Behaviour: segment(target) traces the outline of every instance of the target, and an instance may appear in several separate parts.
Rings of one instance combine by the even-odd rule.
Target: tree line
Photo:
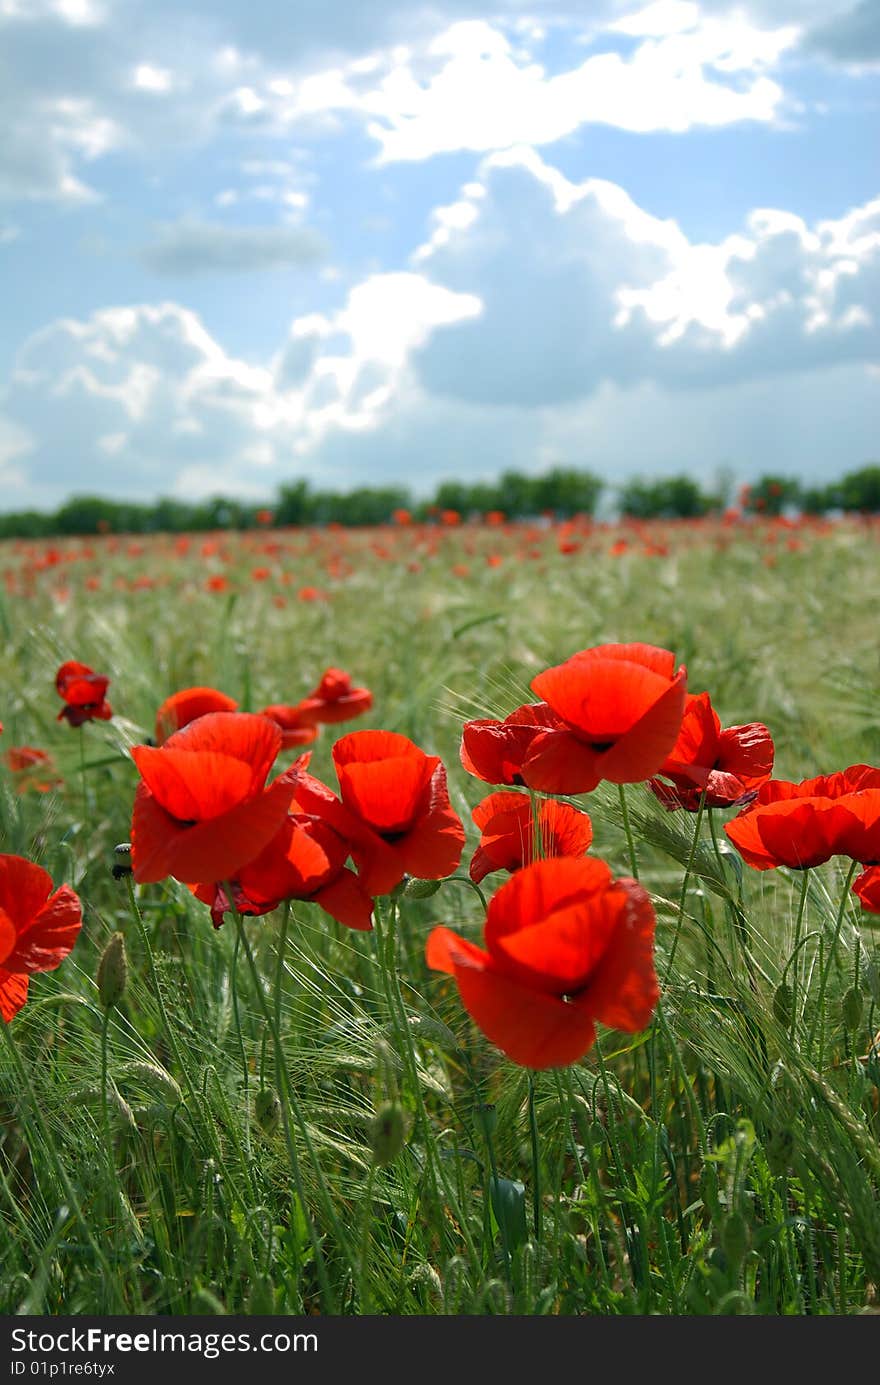
[[[872,463],[823,487],[806,487],[793,477],[767,474],[734,495],[706,489],[690,475],[633,479],[615,488],[590,471],[556,467],[537,477],[507,470],[495,482],[444,481],[429,499],[415,499],[404,486],[360,487],[344,492],[314,490],[302,479],[280,487],[274,502],[254,503],[220,496],[194,503],[166,497],[152,502],[119,501],[100,496],[74,496],[53,512],[30,510],[0,514],[0,538],[39,538],[120,533],[133,534],[253,529],[268,525],[295,526],[338,524],[348,527],[371,526],[394,522],[420,522],[492,516],[517,519],[548,515],[561,520],[575,515],[594,516],[602,493],[611,491],[609,510],[634,519],[699,518],[735,505],[749,513],[777,515],[794,508],[814,515],[836,511],[880,513],[880,464]]]

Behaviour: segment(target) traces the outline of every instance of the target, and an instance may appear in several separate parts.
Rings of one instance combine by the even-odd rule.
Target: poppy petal
[[[686,689],[686,673],[682,668],[673,682],[617,742],[602,757],[602,778],[617,784],[643,782],[656,773],[675,744],[681,725]]]
[[[353,872],[345,867],[333,881],[316,892],[313,898],[324,910],[344,926],[361,931],[370,931],[373,925],[372,920],[373,900]]]
[[[565,1066],[578,1060],[588,1051],[595,1039],[595,1028],[591,1017],[584,1006],[531,990],[495,970],[485,955],[444,929],[451,936],[434,941],[438,930],[432,932],[428,950],[429,965],[444,970],[452,969],[465,1008],[485,1035],[514,1062],[533,1069]]]
[[[3,966],[7,971],[15,973],[29,973],[53,970],[58,967],[72,949],[81,930],[82,914],[80,900],[72,888],[64,884],[51,897],[25,930],[19,933],[16,946],[4,959]]]
[[[550,730],[535,736],[522,765],[522,778],[529,787],[542,792],[568,794],[588,793],[596,788],[602,777],[602,756],[579,740],[571,732]]]
[[[139,883],[157,882],[171,876],[185,883],[195,881],[208,882],[229,880],[258,855],[282,826],[296,790],[296,776],[281,775],[264,792],[218,817],[191,827],[183,827],[163,809],[144,784],[139,785],[135,797],[131,834],[132,862],[135,880]]]
[[[7,1024],[16,1015],[26,1002],[29,983],[29,975],[20,973],[16,974],[8,972],[0,968],[0,1016]]]
[[[606,888],[613,877],[610,868],[598,858],[563,858],[534,862],[528,869],[517,872],[496,891],[489,903],[485,931],[486,946],[491,955],[496,942],[510,934],[531,926],[553,913]]]
[[[622,879],[615,882],[606,893],[605,899],[623,895],[623,906],[619,913],[617,927],[583,997],[595,1018],[608,1027],[637,1033],[649,1023],[659,998],[659,989],[654,963],[655,914],[648,892],[632,879]]]
[[[0,858],[0,905],[14,925],[17,933],[23,932],[45,904],[53,890],[52,878],[42,867],[22,857],[2,854]]]

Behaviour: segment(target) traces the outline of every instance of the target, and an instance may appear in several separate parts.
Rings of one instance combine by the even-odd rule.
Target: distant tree
[[[839,495],[839,504],[844,510],[853,511],[876,512],[880,511],[880,464],[872,463],[855,472],[849,473],[842,478],[835,489]]]
[[[718,504],[718,498],[705,494],[694,479],[685,475],[681,475],[648,481],[635,478],[620,490],[620,504],[621,512],[631,518],[693,518],[702,516]]]
[[[743,508],[751,512],[773,516],[779,515],[786,507],[799,504],[801,499],[801,485],[797,479],[773,474],[763,476],[746,488],[743,497]]]

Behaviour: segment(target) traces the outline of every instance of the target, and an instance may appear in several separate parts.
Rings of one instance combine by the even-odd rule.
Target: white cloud
[[[648,378],[679,388],[701,382],[707,385],[849,360],[880,359],[880,332],[871,312],[880,295],[880,201],[809,228],[799,216],[771,210],[754,211],[743,230],[717,243],[691,243],[674,221],[657,219],[638,207],[621,187],[594,178],[575,185],[528,149],[490,157],[484,162],[477,186],[464,194],[454,210],[443,209],[433,236],[414,256],[423,272],[461,292],[479,292],[484,309],[480,317],[428,342],[413,360],[427,391],[494,405],[517,401],[539,407],[590,397],[604,380],[624,384]]]

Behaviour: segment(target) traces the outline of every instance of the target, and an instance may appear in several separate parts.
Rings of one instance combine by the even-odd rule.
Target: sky
[[[609,481],[681,473],[746,481],[769,471],[823,483],[880,457],[880,3],[876,0],[482,0],[0,0],[0,510],[55,507],[71,494],[198,499],[220,493],[262,500],[298,477],[323,490],[401,483],[424,495],[443,479],[489,479],[510,468],[535,474],[556,465],[588,468]]]

